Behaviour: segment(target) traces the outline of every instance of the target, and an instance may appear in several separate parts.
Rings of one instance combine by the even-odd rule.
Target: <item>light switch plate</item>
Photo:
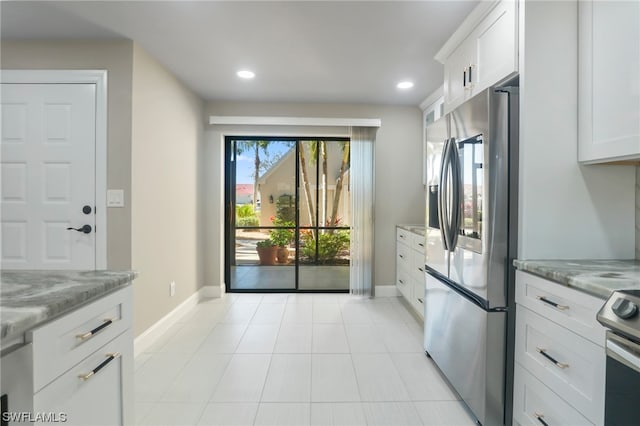
[[[107,207],[124,207],[124,190],[118,189],[111,189],[107,191]]]

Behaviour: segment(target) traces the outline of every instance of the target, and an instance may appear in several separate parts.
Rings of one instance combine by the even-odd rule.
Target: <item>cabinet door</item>
[[[514,392],[513,409],[514,423],[525,425],[594,425],[576,410],[527,371],[520,364],[516,363],[514,375]]]
[[[19,348],[3,355],[0,362],[0,394],[7,396],[6,403],[6,407],[4,401],[2,408],[6,410],[9,417],[11,412],[17,414],[25,412],[29,413],[33,412],[33,383],[32,358],[32,344],[25,344]],[[17,418],[8,418],[6,423],[10,426],[24,426],[26,423]]]
[[[413,284],[411,304],[421,318],[424,318],[424,305],[425,283],[426,276],[423,274],[421,280],[413,280]]]
[[[59,417],[49,419],[43,424],[54,424],[63,420],[65,424],[74,425],[120,425],[128,423],[129,398],[131,398],[128,380],[133,374],[132,368],[131,331],[128,330],[89,356],[34,395],[34,412],[41,413],[54,413]],[[91,371],[96,371],[93,375],[87,376]],[[111,359],[111,354],[119,354]]]
[[[470,43],[468,38],[449,56],[444,65],[445,81],[444,88],[445,108],[445,112],[449,112],[469,97],[471,84],[467,83],[469,66],[475,63],[475,47],[474,43]]]
[[[640,45],[640,1],[582,1],[578,3],[579,13],[579,160],[585,162],[602,162],[635,159],[640,158]]]
[[[516,14],[517,2],[508,0],[498,3],[495,7],[483,21],[474,33],[477,55],[477,63],[472,65],[472,91],[475,93],[493,85],[518,70],[517,41],[517,23]]]

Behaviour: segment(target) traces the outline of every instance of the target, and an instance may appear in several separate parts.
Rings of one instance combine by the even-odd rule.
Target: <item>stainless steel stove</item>
[[[621,290],[613,293],[598,313],[597,320],[607,328],[606,351],[607,356],[605,400],[605,425],[638,425],[638,409],[640,402],[640,290]]]

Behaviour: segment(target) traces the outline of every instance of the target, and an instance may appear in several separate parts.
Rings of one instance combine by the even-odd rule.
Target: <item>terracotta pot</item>
[[[276,263],[277,247],[256,247],[261,266],[262,265],[275,265]]]
[[[277,255],[276,255],[278,263],[283,264],[288,262],[289,253],[289,249],[286,247],[278,247],[277,250]]]

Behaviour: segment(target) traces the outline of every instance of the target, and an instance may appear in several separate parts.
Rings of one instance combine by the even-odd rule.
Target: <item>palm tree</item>
[[[242,141],[238,140],[236,143],[236,149],[238,155],[248,151],[254,150],[254,170],[253,177],[254,181],[253,188],[253,198],[252,202],[255,212],[257,209],[257,203],[258,181],[261,163],[260,154],[261,149],[266,156],[270,141],[266,140],[255,140]]]
[[[350,151],[350,141],[345,141],[343,142],[339,142],[341,145],[342,155],[342,159],[338,177],[336,180],[336,186],[330,219],[329,226],[333,227],[337,225],[338,218],[337,217],[338,213],[338,209],[344,182],[344,176],[346,172],[349,167]]]
[[[301,171],[304,190],[305,194],[305,198],[307,202],[308,210],[309,222],[311,226],[315,228],[315,219],[313,198],[311,193],[308,174],[306,166],[306,160],[303,141],[298,141],[298,147],[300,163],[300,167]],[[314,152],[313,146],[314,142],[312,141],[311,150],[313,154],[313,150]]]

